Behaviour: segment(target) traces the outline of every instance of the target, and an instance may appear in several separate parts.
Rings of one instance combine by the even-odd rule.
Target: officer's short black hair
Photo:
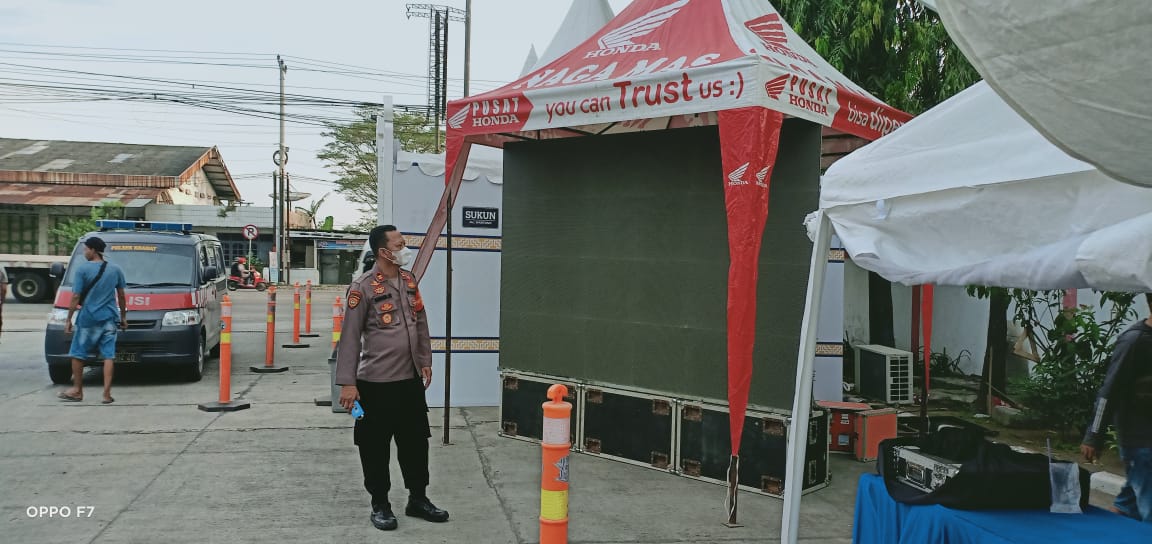
[[[387,233],[398,229],[393,225],[381,225],[371,229],[369,236],[369,244],[373,257],[376,256],[380,248],[384,247],[387,239]]]

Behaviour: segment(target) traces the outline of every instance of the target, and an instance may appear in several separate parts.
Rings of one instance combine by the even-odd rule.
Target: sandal
[[[61,392],[63,393],[58,394],[58,398],[62,401],[67,402],[79,402],[83,401],[82,396],[77,396],[69,395],[65,392]]]
[[[108,398],[101,401],[102,404],[110,404],[116,401],[115,400],[115,399],[111,397]]]

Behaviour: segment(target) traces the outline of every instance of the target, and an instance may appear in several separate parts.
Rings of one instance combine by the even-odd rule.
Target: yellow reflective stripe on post
[[[568,516],[568,491],[552,491],[541,489],[541,496],[540,519],[554,521],[559,521],[566,520]]]
[[[231,342],[231,336],[232,336],[230,332],[222,332],[220,336],[220,342],[223,344],[230,344]]]
[[[268,314],[267,319],[267,323],[272,323],[274,318],[274,314]]]
[[[340,332],[333,332],[333,340],[338,342],[340,340],[341,334]]]

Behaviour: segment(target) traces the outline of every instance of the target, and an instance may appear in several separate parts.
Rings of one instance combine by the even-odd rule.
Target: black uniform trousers
[[[424,388],[420,377],[396,382],[370,382],[358,380],[359,401],[365,416],[354,424],[354,443],[358,446],[364,477],[364,485],[371,497],[373,507],[387,504],[391,483],[389,470],[391,442],[395,439],[398,459],[406,488],[415,496],[422,497],[429,482],[428,460],[430,429]]]

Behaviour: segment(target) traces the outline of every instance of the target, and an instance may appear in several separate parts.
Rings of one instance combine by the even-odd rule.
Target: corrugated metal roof
[[[102,174],[160,176],[177,177],[210,150],[210,147],[193,147],[43,140],[12,139],[0,138],[0,170],[33,171],[47,171]]]
[[[85,185],[57,185],[33,183],[0,183],[0,204],[12,204],[42,206],[68,206],[91,207],[110,200],[116,200],[127,205],[132,204],[138,207],[155,200],[163,189],[144,187],[120,187]]]
[[[240,200],[239,193],[218,151],[213,147],[172,146],[0,138],[0,181],[30,183],[96,185],[115,187],[173,187],[184,181],[196,171],[202,169],[220,198],[226,200]]]

